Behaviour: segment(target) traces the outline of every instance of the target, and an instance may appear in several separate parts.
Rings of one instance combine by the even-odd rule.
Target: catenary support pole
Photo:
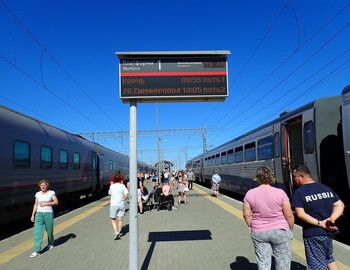
[[[130,206],[129,224],[130,228],[129,229],[129,270],[137,270],[139,269],[138,265],[139,261],[138,250],[138,217],[137,194],[137,101],[133,100],[130,103],[130,133],[129,168],[129,174],[130,188],[129,192],[130,200],[129,208]]]

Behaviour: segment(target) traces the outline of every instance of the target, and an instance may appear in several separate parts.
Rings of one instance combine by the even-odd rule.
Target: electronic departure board
[[[162,102],[191,101],[222,101],[228,96],[227,65],[227,60],[226,55],[204,54],[206,55],[182,55],[178,55],[174,54],[170,55],[150,55],[130,57],[120,57],[119,71],[120,89],[120,98],[124,101],[128,101],[132,99],[136,99],[140,102]]]

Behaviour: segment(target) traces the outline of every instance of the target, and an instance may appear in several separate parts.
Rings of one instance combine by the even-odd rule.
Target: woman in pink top
[[[255,250],[259,270],[264,269],[271,269],[271,256],[273,251],[276,261],[276,270],[290,269],[291,259],[291,245],[292,231],[294,223],[294,218],[289,199],[285,192],[281,189],[270,186],[276,181],[271,170],[267,167],[259,167],[256,172],[256,180],[260,185],[256,188],[252,189],[248,191],[244,199],[243,208],[243,215],[246,223],[251,231],[251,235]]]

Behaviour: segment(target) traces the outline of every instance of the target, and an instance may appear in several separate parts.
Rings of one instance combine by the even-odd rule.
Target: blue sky
[[[129,130],[129,104],[123,104],[119,98],[118,60],[114,52],[149,51],[183,51],[228,50],[233,54],[228,57],[229,85],[230,96],[224,102],[190,103],[162,103],[158,105],[160,129],[201,128],[219,128],[208,130],[208,145],[212,148],[275,118],[283,111],[297,108],[317,98],[338,95],[350,80],[350,2],[341,0],[272,1],[240,0],[196,1],[192,0],[162,1],[58,1],[9,1],[0,0],[0,103],[13,109],[73,133],[103,131]],[[162,138],[163,158],[172,161],[179,167],[183,167],[185,160],[201,153],[202,136],[171,136]],[[138,130],[152,130],[157,128],[155,104],[138,104]],[[138,137],[139,159],[152,163],[157,162],[157,142],[155,137]],[[128,153],[128,138],[95,140],[100,144],[121,152]]]

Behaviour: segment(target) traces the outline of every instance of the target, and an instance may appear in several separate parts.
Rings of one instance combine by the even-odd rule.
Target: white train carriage
[[[276,185],[284,189],[290,196],[295,188],[291,176],[291,169],[298,164],[307,164],[315,180],[322,182],[334,189],[343,197],[349,190],[349,184],[346,180],[345,171],[343,164],[341,125],[341,116],[340,112],[341,102],[341,97],[330,97],[318,99],[295,110],[283,113],[280,117],[256,129],[198,156],[187,162],[187,166],[192,168],[200,182],[209,182],[214,170],[218,170],[222,178],[221,188],[244,194],[250,189],[256,185],[253,180],[257,168],[261,166],[268,166],[274,171],[277,181]],[[345,110],[350,108],[343,106],[343,119]],[[344,94],[343,100],[347,98]]]

